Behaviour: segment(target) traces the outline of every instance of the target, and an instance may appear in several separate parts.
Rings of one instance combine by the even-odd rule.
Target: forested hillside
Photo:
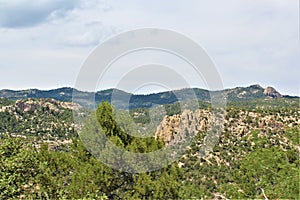
[[[201,151],[204,139],[208,132],[211,112],[210,104],[206,102],[199,102],[199,110],[183,111],[191,117],[186,123],[195,123],[196,136],[178,161],[161,169],[145,173],[129,173],[112,169],[95,158],[87,149],[78,136],[77,129],[81,129],[81,134],[93,133],[94,129],[92,120],[98,121],[109,141],[129,152],[151,152],[163,148],[172,143],[180,134],[176,120],[183,120],[180,104],[164,105],[167,114],[151,138],[136,138],[128,134],[130,126],[126,131],[119,126],[113,114],[114,107],[107,102],[100,103],[96,111],[92,113],[82,128],[72,120],[72,111],[82,109],[81,105],[49,99],[8,100],[1,98],[0,103],[0,199],[7,199],[141,199],[236,199],[240,198],[247,199],[299,199],[299,194],[300,112],[298,100],[292,99],[279,98],[261,99],[252,99],[241,102],[230,102],[226,110],[224,129],[219,138],[218,142],[211,151],[203,155]],[[148,108],[138,108],[130,110],[130,114],[136,123],[142,126],[151,121]],[[99,146],[98,153],[106,155],[105,149]],[[122,167],[130,168],[135,163],[128,163]],[[104,140],[100,143],[105,146],[108,141]],[[118,162],[117,159],[109,162]],[[120,160],[124,155],[119,155]],[[153,165],[157,164],[153,159]]]

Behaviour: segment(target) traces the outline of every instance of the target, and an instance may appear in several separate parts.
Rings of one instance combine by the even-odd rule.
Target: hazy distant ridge
[[[183,89],[174,91],[162,92],[153,94],[141,95],[136,95],[125,92],[121,90],[115,89],[111,89],[95,92],[97,93],[89,92],[85,92],[74,89],[69,87],[65,87],[49,90],[27,89],[29,90],[0,90],[0,97],[11,99],[43,98],[52,98],[61,101],[72,101],[73,89],[76,93],[78,98],[76,99],[82,100],[82,104],[88,97],[95,97],[95,102],[98,103],[104,100],[111,101],[112,97],[118,100],[120,104],[128,104],[128,100],[130,103],[130,107],[134,108],[137,107],[150,107],[154,104],[171,104],[180,101],[188,100],[195,94],[198,100],[205,101],[210,101],[210,94],[222,94],[226,97],[228,102],[250,100],[266,98],[300,98],[287,95],[282,95],[273,88],[271,87],[264,88],[259,85],[252,85],[248,87],[239,87],[217,91],[213,91],[211,92],[207,90],[198,88],[190,89]]]

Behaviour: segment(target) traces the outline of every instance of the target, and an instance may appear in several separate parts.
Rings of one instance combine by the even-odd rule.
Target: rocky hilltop
[[[263,91],[264,95],[265,95],[272,98],[281,98],[284,96],[282,95],[278,92],[272,87],[266,87],[268,88],[264,89],[264,93]]]
[[[44,99],[36,100],[32,99],[28,99],[26,100],[17,100],[15,104],[15,105],[17,108],[19,110],[23,112],[33,112],[39,109],[40,108],[46,108],[53,111],[58,112],[60,112],[60,108],[74,110],[78,110],[82,107],[78,104],[69,102],[63,102],[57,101],[53,99]]]
[[[80,105],[69,102],[62,102],[52,99],[32,99],[12,101],[7,101],[3,99],[0,99],[0,137],[6,134],[17,137],[34,137],[39,138],[38,143],[43,141],[49,143],[51,149],[59,148],[60,146],[72,142],[69,139],[77,135],[76,129],[77,125],[73,121],[72,117],[73,115],[71,111],[81,109]]]

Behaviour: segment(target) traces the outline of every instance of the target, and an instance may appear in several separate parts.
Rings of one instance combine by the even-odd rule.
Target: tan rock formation
[[[184,110],[181,115],[165,116],[160,124],[157,128],[155,135],[155,138],[159,138],[163,140],[166,144],[166,145],[170,145],[175,144],[181,141],[186,139],[186,137],[192,137],[196,135],[199,131],[206,131],[208,127],[210,114],[208,111],[203,111],[198,110],[196,111]]]
[[[275,98],[282,98],[283,96],[272,87],[268,87],[264,90],[264,94],[270,97]]]

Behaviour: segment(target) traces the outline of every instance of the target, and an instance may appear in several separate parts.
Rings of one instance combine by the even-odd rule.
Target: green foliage
[[[180,114],[181,112],[180,104],[178,103],[174,103],[176,104],[170,104],[164,105],[165,111],[166,109],[166,114],[170,116],[177,114]]]
[[[14,102],[11,100],[4,98],[0,98],[0,107],[5,106],[9,106],[13,104]]]
[[[144,124],[150,123],[150,120],[149,109],[145,108],[135,108],[137,109],[132,109],[128,112],[130,112],[130,115],[133,119],[135,123],[139,123]]]
[[[11,138],[6,136],[0,140],[0,198],[3,199],[13,198],[22,194],[26,193],[30,193],[33,186],[35,180],[34,178],[37,173],[37,166],[38,164],[35,150],[31,146],[27,145],[19,138]]]
[[[292,127],[278,132],[261,129],[254,129],[249,134],[237,135],[225,130],[221,135],[220,142],[207,157],[196,156],[203,153],[201,148],[206,132],[199,132],[187,151],[185,157],[180,158],[181,168],[175,163],[157,171],[137,174],[128,173],[115,170],[98,161],[94,156],[101,156],[111,158],[111,152],[106,149],[108,140],[128,152],[143,153],[151,152],[163,148],[165,144],[152,138],[140,138],[134,137],[128,134],[135,131],[127,115],[120,115],[120,121],[124,124],[129,126],[122,129],[116,121],[114,107],[107,102],[102,102],[97,109],[83,125],[81,138],[84,144],[78,139],[75,130],[69,130],[70,126],[61,125],[72,123],[72,111],[64,108],[62,112],[56,112],[47,107],[28,113],[20,112],[16,115],[6,111],[0,113],[0,132],[23,133],[28,138],[15,138],[4,135],[0,135],[0,199],[154,199],[214,199],[218,193],[226,198],[239,199],[267,198],[272,199],[299,199],[299,126],[295,126],[293,121],[287,123]],[[229,106],[227,110],[227,119],[238,119],[241,111],[245,112],[254,111],[265,116],[271,115],[276,117],[278,113],[288,116],[293,116],[297,119],[298,108],[294,106],[285,108],[284,106],[290,103],[282,100],[274,100],[262,104],[259,108],[250,102],[238,103]],[[73,138],[72,144],[52,150],[51,146],[39,139],[39,134],[51,134],[55,137],[63,138]],[[138,113],[145,113],[134,121],[143,124],[147,124],[149,119],[149,110],[143,108],[130,111],[131,117]],[[179,113],[179,104],[165,106],[169,115]],[[260,119],[256,121],[247,116],[243,122],[247,125],[255,124]],[[48,128],[53,121],[57,126],[43,132],[43,128]],[[123,167],[132,168],[135,163],[125,163]],[[146,164],[157,165],[155,158]],[[199,102],[203,108],[209,108],[208,104]],[[0,101],[4,105],[12,105],[11,102]],[[123,159],[125,155],[121,153],[117,159]],[[26,131],[26,129],[37,132],[31,133]],[[101,129],[105,135],[100,136]],[[110,163],[119,161],[111,159]]]
[[[113,176],[110,169],[98,163],[85,149],[79,141],[74,141],[74,144],[70,152],[61,152],[49,151],[47,145],[43,144],[38,150],[26,143],[31,142],[24,139],[18,138],[3,137],[0,141],[1,144],[0,149],[0,199],[30,198],[61,199],[68,198],[66,199],[90,198],[105,199],[105,192],[109,192],[109,180]]]
[[[268,198],[273,199],[279,198],[282,199],[294,199],[298,197],[299,193],[299,160],[290,159],[298,155],[296,152],[289,151],[285,152],[277,147],[268,149],[260,149],[253,152],[246,156],[241,162],[240,166],[235,171],[234,178],[238,188],[241,188],[243,192],[244,198],[263,198],[263,191]],[[231,195],[228,190],[227,193],[233,198],[238,198],[242,196],[235,191],[230,191]],[[292,156],[288,156],[288,154],[295,154]]]
[[[14,103],[10,102],[9,106],[0,113],[0,133],[7,133],[17,135],[40,137],[53,140],[57,139],[69,139],[78,136],[72,124],[73,123],[72,116],[72,110],[64,108],[54,104],[56,103],[46,99],[44,100],[35,100],[32,102],[39,101],[44,101],[46,105],[48,101],[52,102],[52,105],[56,106],[58,110],[54,109],[51,109],[50,103],[46,106],[40,106],[33,110],[29,111],[23,111],[18,108]]]
[[[298,145],[300,144],[300,130],[299,132],[300,128],[298,127],[293,127],[295,128],[290,128],[285,131],[285,135],[293,144]]]
[[[120,138],[122,142],[120,144],[128,145],[132,141],[132,137],[121,130],[121,129],[117,123],[114,118],[114,109],[108,102],[102,101],[101,105],[98,107],[96,112],[97,114],[98,121],[105,133],[108,137],[115,136],[119,137]],[[117,146],[119,144],[118,142]]]
[[[299,195],[299,151],[294,147],[295,143],[288,142],[285,147],[279,147],[280,143],[273,139],[275,133],[267,132],[263,134],[259,131],[253,131],[250,135],[239,138],[235,135],[228,132],[223,133],[219,145],[215,146],[213,152],[206,157],[198,159],[195,155],[202,152],[199,147],[202,143],[206,133],[199,133],[187,153],[188,157],[181,158],[180,162],[184,163],[184,179],[186,183],[180,188],[184,191],[189,187],[189,191],[184,193],[184,198],[198,198],[213,199],[215,194],[219,194],[227,198],[238,199],[247,199],[264,198],[264,194],[270,199],[298,199]],[[295,128],[286,130],[283,136],[287,136],[296,137],[299,133],[299,128]]]
[[[144,153],[154,151],[162,147],[163,147],[163,143],[154,139],[153,137],[147,138],[135,138],[122,130],[119,125],[116,121],[115,118],[114,109],[112,105],[107,102],[103,101],[99,106],[96,113],[98,121],[107,137],[113,141],[116,141],[114,142],[118,147],[123,147],[128,150],[133,152]],[[126,121],[126,118],[123,118],[122,121]],[[133,130],[127,129],[129,130],[127,131],[135,131]],[[85,133],[81,134],[84,135]]]
[[[13,132],[17,130],[18,130],[18,125],[19,127],[18,121],[15,116],[11,115],[8,111],[3,111],[5,112],[0,112],[0,132],[4,133],[8,133]]]
[[[277,110],[275,111],[283,110],[287,111],[291,109],[298,109],[299,107],[299,98],[294,98],[296,99],[290,98],[292,99],[286,98],[281,98],[269,99],[259,98],[257,99],[250,99],[235,101],[228,101],[227,104],[228,107],[234,107],[240,109],[245,109],[254,110],[252,109],[258,110],[256,109],[263,110]]]

